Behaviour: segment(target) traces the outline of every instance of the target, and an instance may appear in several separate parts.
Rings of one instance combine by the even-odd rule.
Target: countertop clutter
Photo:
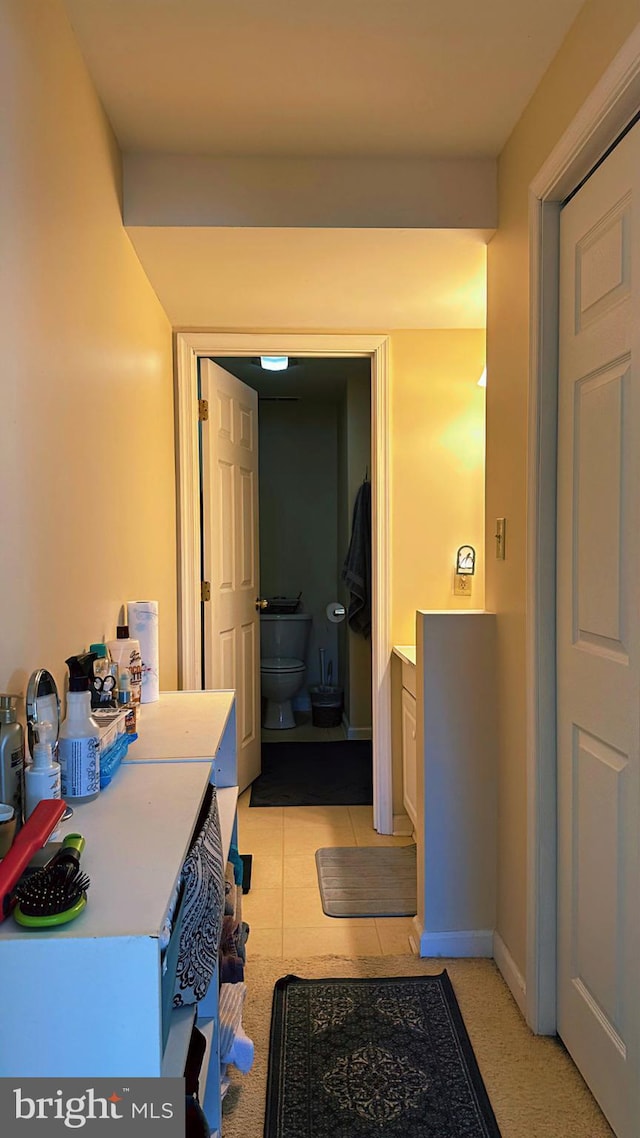
[[[234,948],[237,957],[241,924],[241,889],[235,888],[230,865],[237,853],[234,692],[172,692],[141,709],[139,734],[110,783],[93,802],[75,803],[73,817],[62,824],[61,833],[80,831],[86,840],[81,866],[91,879],[87,908],[72,923],[34,932],[20,927],[11,917],[0,924],[0,1001],[3,1029],[0,1033],[0,1076],[75,1076],[82,1077],[183,1075],[191,1035],[196,1022],[208,1041],[200,1079],[200,1098],[212,1135],[220,1134],[225,1061],[239,1055],[239,1069],[248,1069],[254,1050],[242,1031],[241,1008],[246,992],[244,983],[226,997],[225,1056],[220,1053],[220,978],[217,965],[203,1001],[176,1008],[166,998],[168,948],[163,938],[180,883],[184,861],[197,834],[201,808],[210,783],[214,783],[219,815],[219,842],[229,884],[226,934],[235,933]],[[241,980],[241,971],[225,978]],[[225,906],[224,881],[220,903]]]

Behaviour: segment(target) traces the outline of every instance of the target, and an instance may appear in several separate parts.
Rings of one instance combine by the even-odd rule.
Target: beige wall
[[[529,338],[528,185],[640,17],[638,0],[588,0],[512,135],[499,160],[499,228],[488,249],[487,412],[486,532],[489,545],[496,517],[507,517],[507,558],[503,563],[490,558],[487,565],[486,604],[498,613],[498,684],[500,767],[498,871],[499,875],[497,929],[523,975],[526,967],[526,785],[525,756],[525,578],[527,405]]]
[[[164,688],[176,685],[176,596],[172,367],[170,327],[121,225],[119,156],[59,0],[2,0],[0,54],[2,180],[0,184],[0,218],[3,250],[0,283],[0,337],[2,341],[0,440],[0,483],[2,487],[0,575],[0,690],[24,692],[29,672],[45,665],[63,682],[65,656],[114,631],[120,603],[134,595],[158,598],[161,608],[161,680]]]
[[[391,417],[392,641],[397,644],[415,644],[416,609],[484,608],[484,430],[485,390],[476,386],[485,361],[485,334],[476,329],[463,331],[411,331],[391,333]],[[478,554],[471,598],[453,596],[453,572],[456,549],[462,544],[472,544]]]

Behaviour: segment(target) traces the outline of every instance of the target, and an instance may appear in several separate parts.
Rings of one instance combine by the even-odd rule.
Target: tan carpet
[[[612,1132],[563,1046],[556,1039],[532,1036],[492,960],[424,960],[409,955],[360,958],[331,956],[287,960],[251,959],[248,943],[249,960],[245,977],[248,987],[243,1018],[244,1029],[254,1040],[257,1055],[251,1073],[243,1075],[230,1066],[232,1082],[224,1102],[223,1138],[262,1138],[263,1132],[269,1030],[273,987],[277,978],[292,973],[305,978],[340,976],[394,976],[436,973],[448,969],[503,1138],[612,1138]]]

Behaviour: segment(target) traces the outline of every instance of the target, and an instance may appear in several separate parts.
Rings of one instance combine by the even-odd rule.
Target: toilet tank
[[[286,657],[306,661],[307,652],[312,618],[309,613],[277,614],[261,613],[260,619],[261,659],[280,657]]]

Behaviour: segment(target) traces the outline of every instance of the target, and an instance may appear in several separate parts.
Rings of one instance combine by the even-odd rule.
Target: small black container
[[[343,701],[343,692],[341,688],[329,685],[317,685],[309,687],[312,711],[312,722],[314,726],[326,728],[340,726],[342,721]]]

